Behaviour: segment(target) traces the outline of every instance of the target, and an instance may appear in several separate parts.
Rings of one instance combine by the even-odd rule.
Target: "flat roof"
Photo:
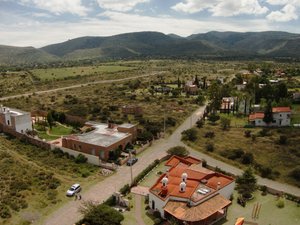
[[[135,126],[134,124],[124,123],[125,124],[118,125],[118,127],[125,128],[131,128]]]
[[[131,136],[131,134],[129,133],[119,132],[117,129],[117,125],[112,128],[108,128],[108,125],[103,123],[89,122],[87,123],[90,124],[96,129],[94,130],[83,134],[73,135],[67,136],[67,138],[80,141],[86,143],[100,146],[107,147],[115,143],[120,141],[125,138]]]
[[[7,107],[3,106],[2,109],[6,108],[5,109],[5,111],[8,112],[7,110],[9,110],[9,113],[14,114],[17,116],[29,114],[29,112],[27,112],[17,109]],[[3,111],[2,112],[3,114]]]

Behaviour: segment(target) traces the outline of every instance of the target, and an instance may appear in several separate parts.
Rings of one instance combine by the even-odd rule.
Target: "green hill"
[[[287,57],[300,58],[300,35],[284,32],[271,31],[265,32],[248,32],[244,33],[234,32],[221,32],[213,31],[202,34],[195,34],[185,38],[174,34],[167,35],[157,32],[141,32],[129,33],[105,37],[82,37],[51,45],[38,49],[31,47],[22,47],[0,46],[0,64],[40,63],[58,60],[104,59],[130,59],[135,58],[139,59],[148,58],[156,58],[160,57],[175,58],[181,57],[185,58],[220,57],[249,57],[265,57],[269,58],[276,57]]]
[[[37,63],[41,63],[54,61],[59,59],[59,58],[48,53],[42,50],[31,47],[17,47],[0,45],[0,65],[11,64],[27,64],[35,62]]]

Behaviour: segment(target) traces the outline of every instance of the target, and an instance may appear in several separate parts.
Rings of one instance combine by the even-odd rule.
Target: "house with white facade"
[[[0,124],[11,127],[13,129],[17,132],[21,133],[25,133],[27,131],[31,131],[32,129],[32,122],[31,115],[29,112],[25,112],[17,109],[12,109],[1,105],[0,108]]]
[[[268,124],[263,121],[264,116],[264,112],[256,112],[249,115],[249,123],[255,126],[270,126],[279,127],[286,126],[290,126],[291,120],[291,108],[289,107],[273,107],[272,110],[273,116],[273,120],[272,122]]]
[[[215,223],[223,218],[227,216],[227,209],[231,203],[230,197],[234,190],[235,182],[233,178],[210,170],[203,167],[201,160],[191,157],[182,158],[177,156],[174,156],[166,162],[167,172],[161,175],[154,185],[149,189],[149,207],[154,211],[159,211],[162,217],[169,220],[174,218],[185,224],[198,225],[210,225]]]

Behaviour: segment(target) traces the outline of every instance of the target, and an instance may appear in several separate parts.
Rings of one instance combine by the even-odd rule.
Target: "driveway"
[[[190,151],[191,155],[201,159],[205,159],[210,166],[217,166],[233,174],[238,175],[243,171],[232,166],[192,149],[181,142],[181,132],[192,127],[191,126],[202,116],[205,107],[200,107],[177,128],[173,134],[165,139],[157,140],[152,146],[147,149],[139,156],[139,160],[133,167],[133,178],[144,169],[152,162],[156,159],[163,158],[166,154],[166,150],[177,145],[185,146]],[[126,184],[129,183],[131,178],[130,173],[130,167],[121,166],[115,174],[96,184],[88,190],[82,192],[82,199],[96,201],[100,203],[107,199],[113,192],[117,191]],[[71,201],[47,217],[44,222],[38,222],[33,224],[58,225],[71,225],[78,221],[82,216],[78,213],[78,207],[80,206],[80,202]],[[272,188],[279,190],[298,196],[300,196],[300,189],[293,186],[262,178],[257,176],[259,185],[266,185]]]

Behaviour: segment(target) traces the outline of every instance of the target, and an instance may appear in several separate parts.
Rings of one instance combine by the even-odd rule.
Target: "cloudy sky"
[[[166,34],[173,33],[183,36],[187,36],[197,33],[202,33],[215,30],[220,31],[261,31],[274,30],[300,33],[300,0],[0,0],[0,44],[18,46],[29,46],[40,47],[51,44],[82,36],[106,36],[128,32],[145,31],[158,31]]]

